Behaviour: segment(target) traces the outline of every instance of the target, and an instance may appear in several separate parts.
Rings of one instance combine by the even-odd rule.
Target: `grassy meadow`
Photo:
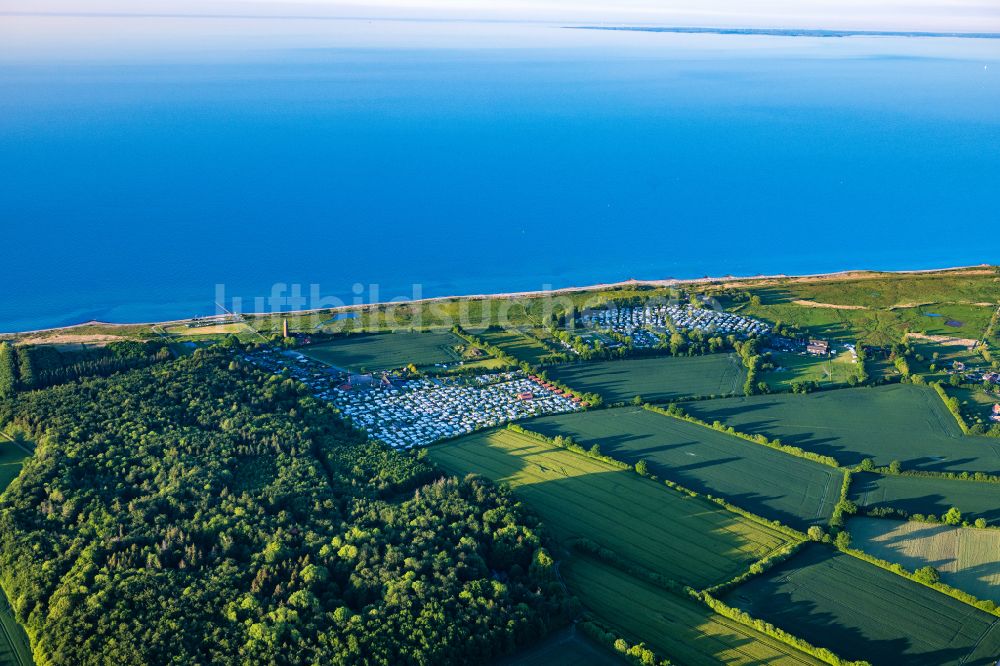
[[[872,388],[841,389],[802,395],[785,394],[744,397],[688,403],[685,408],[692,414],[708,422],[718,420],[743,432],[764,434],[771,439],[836,458],[841,464],[852,466],[869,456],[880,466],[897,459],[907,468],[941,471],[1000,473],[1000,438],[964,436],[954,418],[931,388],[906,384],[898,384]]]
[[[352,335],[327,343],[301,348],[302,353],[318,361],[353,372],[367,371],[371,372],[402,368],[411,363],[419,367],[460,361],[463,357],[462,351],[467,343],[448,331],[422,333],[406,332]]]
[[[625,407],[536,418],[522,425],[549,437],[563,435],[588,448],[597,443],[604,454],[633,463],[645,460],[654,474],[701,493],[721,497],[744,509],[769,519],[775,519],[802,530],[813,524],[826,524],[838,499],[843,476],[842,471],[817,463],[796,457],[708,428],[636,407]]]
[[[474,333],[478,337],[490,344],[497,346],[506,353],[520,361],[526,362],[533,365],[537,365],[544,362],[545,357],[552,353],[548,347],[537,339],[515,330],[503,329],[505,330],[490,330]]]
[[[807,546],[793,558],[729,592],[723,599],[728,603],[777,626],[819,647],[827,647],[846,659],[867,660],[874,665],[941,666],[963,664],[967,666],[992,666],[1000,652],[1000,624],[995,617],[937,591],[825,546],[814,544]]]
[[[851,519],[848,525],[852,538],[852,546],[879,558],[900,564],[911,571],[931,565],[939,571],[942,581],[953,587],[963,590],[979,598],[1000,603],[1000,530],[967,528],[912,522],[860,517]]]
[[[1000,484],[950,479],[897,476],[886,476],[870,473],[861,473],[853,475],[850,496],[859,506],[869,510],[885,507],[902,510],[908,515],[919,514],[941,516],[953,507],[960,508],[965,519],[974,520],[981,517],[994,526],[1000,524]]]
[[[733,577],[754,562],[788,543],[788,538],[780,532],[732,514],[707,501],[676,492],[663,485],[595,459],[575,453],[508,430],[471,435],[428,448],[429,457],[447,472],[461,477],[472,472],[506,484],[539,515],[557,539],[563,543],[574,538],[587,538],[618,553],[621,557],[673,580],[701,589]]]
[[[582,392],[597,392],[608,403],[628,402],[638,395],[648,402],[657,402],[693,396],[731,395],[741,391],[746,372],[736,354],[714,354],[693,357],[663,357],[567,364],[545,368],[549,377]]]
[[[756,630],[714,613],[702,604],[643,582],[611,566],[589,557],[575,556],[562,565],[560,572],[571,591],[580,599],[581,603],[604,623],[613,627],[633,643],[644,642],[657,653],[686,666],[709,666],[721,663],[747,666],[765,663],[776,666],[815,665],[824,663]]]
[[[773,352],[772,356],[776,370],[761,373],[760,377],[775,391],[783,391],[790,390],[793,383],[811,381],[825,387],[846,385],[850,377],[858,375],[858,365],[849,351],[843,351],[832,357],[821,357],[791,352]]]
[[[761,298],[760,306],[745,305],[739,308],[741,314],[797,326],[810,335],[846,342],[861,340],[866,343],[882,345],[898,342],[906,330],[935,335],[976,338],[982,335],[1000,298],[1000,277],[995,269],[989,268],[973,274],[941,273],[934,275],[887,275],[845,280],[788,281],[756,287],[749,285],[750,291]],[[961,325],[948,325],[949,320]]]

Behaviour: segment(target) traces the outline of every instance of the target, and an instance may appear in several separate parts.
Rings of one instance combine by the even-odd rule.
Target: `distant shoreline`
[[[478,301],[482,300],[527,299],[571,293],[608,291],[614,288],[644,286],[658,288],[705,284],[727,284],[764,283],[775,280],[814,281],[845,279],[870,279],[888,275],[896,276],[941,273],[972,272],[979,274],[995,269],[994,264],[983,264],[945,268],[898,270],[877,270],[855,269],[823,273],[794,275],[781,273],[746,276],[707,276],[699,278],[671,278],[655,280],[628,279],[623,281],[557,288],[548,290],[536,290],[482,294],[453,295],[406,300],[387,301],[281,312],[251,313],[237,313],[246,318],[259,318],[281,316],[298,316],[322,313],[337,314],[383,307],[460,300]],[[173,326],[191,323],[225,315],[217,314],[148,322],[105,322],[93,320],[65,326],[0,333],[0,337],[40,335],[94,326],[113,328],[124,328],[142,326]]]
[[[916,31],[837,30],[811,29],[749,28],[674,27],[642,26],[604,26],[574,25],[564,27],[571,29],[617,31],[656,32],[682,34],[756,35],[765,36],[838,38],[858,36],[891,37],[937,38],[986,39],[1000,39],[1000,33],[985,32],[981,33]]]

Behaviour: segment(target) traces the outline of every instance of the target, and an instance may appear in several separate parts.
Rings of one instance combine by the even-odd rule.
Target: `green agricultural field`
[[[598,666],[624,666],[628,663],[623,657],[616,654],[609,649],[594,642],[580,631],[575,625],[549,635],[537,644],[494,662],[494,666],[576,666],[583,664]]]
[[[593,614],[634,643],[643,642],[657,653],[685,666],[711,666],[719,663],[738,665],[770,664],[774,666],[815,665],[824,663],[760,632],[714,613],[704,605],[640,581],[613,567],[588,557],[574,556],[559,569],[570,589]]]
[[[685,407],[692,414],[708,422],[718,420],[743,432],[759,433],[805,449],[833,457],[846,466],[858,464],[863,458],[870,457],[879,465],[887,465],[893,460],[899,460],[905,468],[943,471],[1000,473],[1000,438],[964,436],[954,418],[931,388],[905,384],[878,387],[834,390],[804,395],[783,394],[746,397],[688,403]]]
[[[622,557],[673,580],[701,589],[737,575],[752,563],[788,543],[788,538],[778,531],[734,515],[705,500],[691,497],[603,462],[506,430],[470,436],[428,448],[429,457],[446,471],[459,476],[476,473],[510,485],[516,494],[538,513],[554,535],[563,543],[572,538],[587,538],[617,552]]]
[[[869,510],[880,508],[892,508],[904,511],[907,515],[920,514],[940,517],[952,507],[959,507],[966,519],[983,518],[993,525],[1000,525],[1000,484],[950,479],[879,475],[870,473],[860,473],[853,476],[851,488],[851,497],[859,506]]]
[[[900,564],[911,571],[926,566],[932,566],[940,572],[942,581],[982,599],[1000,602],[1000,530],[953,527],[949,526],[861,517],[850,519],[848,527],[852,537],[852,546],[881,559]]]
[[[545,369],[549,377],[581,392],[597,392],[608,403],[626,402],[638,395],[648,402],[657,402],[693,396],[732,395],[741,391],[745,377],[745,370],[736,354],[714,354],[694,357],[671,357],[579,363],[556,366]]]
[[[796,457],[701,426],[639,408],[615,408],[533,419],[524,426],[550,437],[561,435],[569,437],[586,448],[598,444],[604,454],[633,463],[645,459],[652,473],[702,493],[722,497],[742,508],[770,519],[775,519],[802,530],[813,524],[826,524],[839,497],[843,473],[837,469]]]
[[[468,344],[449,331],[418,333],[407,332],[351,335],[332,342],[301,348],[301,352],[309,357],[327,364],[354,372],[367,371],[378,371],[402,368],[411,363],[419,367],[445,363],[453,363],[463,359],[462,351]]]
[[[826,647],[846,659],[867,660],[875,666],[941,666],[963,664],[967,666],[992,666],[1000,652],[1000,625],[996,617],[925,586],[823,545],[810,544],[791,559],[728,593],[724,598],[727,603],[775,625],[819,647]]]
[[[841,351],[833,357],[821,357],[791,352],[772,352],[772,359],[777,369],[758,375],[775,391],[789,391],[794,382],[815,382],[824,387],[847,385],[850,377],[858,375],[858,365],[850,351]]]
[[[538,340],[523,333],[512,330],[489,330],[476,333],[476,336],[488,343],[499,347],[506,353],[521,361],[534,365],[542,363],[545,357],[551,354],[551,350]]]

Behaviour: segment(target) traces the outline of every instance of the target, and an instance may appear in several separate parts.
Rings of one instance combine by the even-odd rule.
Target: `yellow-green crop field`
[[[756,561],[788,543],[789,538],[777,530],[743,518],[702,499],[688,496],[610,464],[507,430],[472,435],[427,449],[431,459],[445,470],[460,477],[473,472],[509,485],[542,519],[554,536],[564,543],[573,538],[588,538],[635,564],[692,587],[702,588],[730,579]]]

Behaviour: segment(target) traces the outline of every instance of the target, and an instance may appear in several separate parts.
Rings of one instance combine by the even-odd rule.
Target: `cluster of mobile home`
[[[408,449],[532,416],[573,411],[582,408],[580,400],[564,394],[555,387],[545,388],[540,381],[530,379],[520,372],[496,373],[460,378],[380,379],[349,382],[318,394],[322,398],[330,401],[357,427],[363,428],[369,436],[395,448]]]
[[[676,329],[688,331],[692,330],[721,335],[733,334],[743,337],[765,334],[770,331],[770,326],[761,321],[727,312],[684,305],[647,306],[612,308],[588,311],[580,317],[584,325],[599,329],[609,330],[633,337],[633,344],[637,346],[652,346],[656,341],[656,337],[641,334],[647,331],[666,332]]]

